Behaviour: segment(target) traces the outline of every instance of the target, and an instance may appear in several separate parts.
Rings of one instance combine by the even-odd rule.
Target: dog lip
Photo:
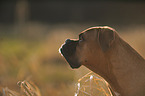
[[[63,55],[68,63],[72,69],[75,69],[80,67],[81,65],[76,62],[73,62],[70,60],[68,58],[65,54],[64,49],[63,45],[64,46],[63,44],[62,47],[59,49],[61,54]]]
[[[76,69],[80,67],[82,65],[78,64],[68,64],[70,65],[72,69]]]

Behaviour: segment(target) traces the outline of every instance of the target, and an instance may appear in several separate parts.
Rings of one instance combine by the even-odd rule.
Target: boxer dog
[[[92,27],[85,30],[79,34],[79,39],[75,40],[67,39],[60,49],[61,53],[72,68],[78,68],[82,65],[86,66],[89,69],[103,77],[109,84],[113,90],[113,94],[116,96],[145,96],[145,62],[144,58],[139,55],[131,46],[122,39],[114,29],[110,27],[105,26],[103,27]]]

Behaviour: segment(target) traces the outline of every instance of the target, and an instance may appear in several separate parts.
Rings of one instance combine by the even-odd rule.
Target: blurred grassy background
[[[19,87],[17,86],[17,82],[27,79],[33,81],[40,89],[42,96],[73,96],[74,92],[75,84],[79,78],[89,72],[89,70],[82,66],[81,68],[76,70],[72,70],[59,53],[59,47],[64,43],[65,39],[70,38],[78,38],[78,34],[85,29],[89,27],[100,25],[107,25],[115,28],[119,32],[120,36],[124,39],[133,47],[145,58],[145,19],[144,17],[145,11],[144,7],[145,3],[139,2],[127,2],[123,1],[115,2],[111,1],[105,3],[105,6],[109,6],[110,12],[106,11],[107,8],[104,9],[104,1],[97,3],[96,1],[92,8],[90,1],[87,7],[87,3],[80,0],[79,2],[65,2],[67,1],[59,2],[49,2],[44,1],[40,2],[31,1],[27,2],[27,0],[22,0],[18,1],[2,1],[0,4],[0,15],[0,52],[0,88],[8,87],[9,88],[16,91],[19,91]],[[115,12],[122,14],[122,10],[126,9],[121,5],[125,5],[128,11],[125,11],[124,15],[116,15],[116,19],[112,14]],[[89,12],[93,7],[94,14],[88,15],[84,15]],[[73,9],[72,13],[66,13],[71,11]],[[115,10],[113,8],[121,8]],[[50,15],[49,12],[53,12]],[[94,17],[98,15],[100,17]],[[57,22],[57,18],[60,19]],[[58,7],[55,5],[59,5]],[[75,10],[72,8],[76,8]],[[71,18],[67,18],[71,16]],[[64,4],[65,8],[63,6]],[[132,6],[130,7],[126,6]]]

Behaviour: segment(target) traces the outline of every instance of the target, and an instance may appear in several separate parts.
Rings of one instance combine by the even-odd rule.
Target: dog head
[[[72,68],[78,68],[82,65],[89,66],[93,65],[91,63],[95,62],[96,64],[95,65],[99,67],[100,65],[96,63],[98,62],[105,59],[102,58],[106,58],[104,56],[105,51],[106,53],[112,45],[114,41],[115,37],[115,30],[112,28],[105,26],[103,27],[92,27],[85,30],[79,34],[79,39],[75,40],[67,39],[60,49],[60,51]]]

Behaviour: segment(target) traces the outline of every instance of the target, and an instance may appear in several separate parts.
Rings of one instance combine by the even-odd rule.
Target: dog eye
[[[82,41],[84,41],[84,37],[81,35],[80,37],[79,35],[79,40]]]

